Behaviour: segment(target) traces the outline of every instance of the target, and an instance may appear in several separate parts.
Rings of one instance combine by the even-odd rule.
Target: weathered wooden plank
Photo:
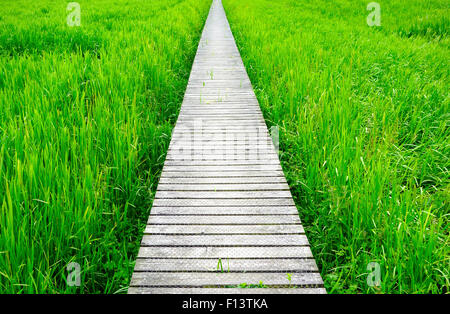
[[[217,67],[212,67],[198,66],[193,68],[191,72],[191,77],[194,79],[205,79],[209,78],[213,80],[226,79],[241,79],[246,77],[246,74],[244,74],[244,69],[238,66],[234,66],[234,68],[224,67],[219,68]]]
[[[172,288],[150,287],[131,287],[127,290],[129,294],[326,294],[326,290],[323,288],[300,288],[296,287],[286,288],[194,288],[186,288],[180,287]]]
[[[272,138],[268,137],[263,138],[255,136],[250,136],[250,133],[247,137],[243,134],[235,133],[226,134],[222,133],[211,133],[207,134],[190,132],[177,132],[173,138],[173,145],[177,144],[181,142],[185,145],[189,144],[190,146],[201,145],[210,145],[214,146],[219,145],[273,145]]]
[[[194,146],[190,143],[182,143],[174,144],[170,151],[170,155],[181,153],[186,153],[195,151],[197,153],[201,153],[206,152],[211,154],[213,153],[220,154],[224,153],[245,154],[249,152],[268,153],[275,154],[273,146],[266,142],[266,143],[259,145],[245,145],[239,146],[231,144],[233,143],[228,144],[218,145],[202,145]]]
[[[207,143],[208,137],[204,136],[200,133],[199,135],[194,134],[193,136],[189,135],[175,140],[171,145],[167,155],[171,155],[183,153],[187,153],[191,151],[195,151],[199,153],[215,154],[232,153],[242,154],[254,151],[261,153],[265,153],[269,155],[275,155],[272,157],[277,157],[273,144],[268,140],[260,141],[255,144],[248,143],[247,145],[243,144],[237,144],[232,141],[225,141],[221,144],[219,143],[210,145]],[[248,158],[240,158],[244,160]],[[253,159],[259,159],[258,157]]]
[[[242,68],[243,67],[239,64],[223,64],[219,66],[217,64],[217,66],[213,64],[202,64],[196,63],[195,65],[195,69],[198,70],[213,70],[211,71],[218,70],[227,70],[232,71],[241,70]]]
[[[197,247],[141,247],[139,252],[138,257],[155,258],[220,258],[224,259],[229,258],[311,258],[312,254],[310,248],[305,246],[279,247],[216,247],[201,246]]]
[[[210,49],[212,50],[208,51],[204,49],[198,49],[196,55],[196,57],[200,57],[205,58],[203,57],[213,56],[225,58],[240,58],[240,55],[238,51],[231,46],[229,46],[219,51],[215,49]]]
[[[213,147],[214,148],[217,146],[223,146],[232,148],[237,149],[242,149],[246,148],[253,149],[261,147],[266,147],[274,145],[270,138],[262,139],[249,140],[243,139],[239,140],[231,137],[227,139],[216,140],[210,139],[210,140],[206,137],[197,138],[193,136],[186,136],[174,139],[170,146],[170,149],[184,148],[197,149]]]
[[[189,120],[184,119],[179,122],[176,127],[176,130],[183,129],[190,129],[199,130],[201,129],[214,131],[215,130],[219,130],[227,132],[229,131],[238,130],[248,133],[255,132],[259,129],[263,130],[266,125],[262,120],[253,120],[255,119],[247,120],[239,120],[235,119],[219,120],[202,119],[201,117],[197,117]]]
[[[256,139],[251,141],[244,137],[240,139],[237,139],[231,136],[227,138],[223,138],[220,140],[214,140],[204,136],[200,137],[194,135],[192,136],[185,136],[176,138],[171,144],[170,147],[171,150],[176,149],[181,149],[185,148],[194,149],[217,149],[218,145],[220,149],[221,146],[228,149],[243,150],[261,149],[265,149],[272,148],[273,144],[270,138],[264,138]]]
[[[278,158],[273,148],[270,147],[254,149],[237,149],[227,148],[221,149],[217,146],[212,148],[199,149],[195,148],[194,149],[184,148],[179,150],[175,149],[169,151],[166,158],[170,160],[224,160],[261,159],[259,160],[268,159],[276,159]],[[263,176],[278,176],[278,174],[272,174],[268,173]]]
[[[242,134],[235,132],[230,134],[214,132],[204,132],[200,129],[198,130],[193,130],[189,132],[178,132],[174,134],[173,143],[170,144],[170,148],[180,145],[190,147],[202,146],[206,148],[210,146],[214,148],[219,145],[232,145],[232,147],[241,149],[245,148],[239,146],[249,146],[249,148],[255,148],[251,146],[266,145],[273,145],[272,139],[268,137],[263,138],[259,137],[255,134]]]
[[[215,67],[213,68],[220,67],[226,67],[226,68],[235,66],[239,67],[241,64],[240,60],[238,60],[235,58],[225,58],[227,59],[221,58],[206,58],[204,57],[202,61],[194,61],[193,65],[197,68],[206,67]]]
[[[260,128],[262,133],[265,127],[266,127],[265,122],[262,121],[262,118],[245,118],[247,117],[239,118],[226,118],[222,119],[218,118],[205,118],[198,116],[192,116],[181,119],[177,125],[176,130],[177,132],[181,128],[193,130],[217,131],[220,130],[224,132],[233,131],[239,131],[251,134],[257,132]],[[258,136],[262,136],[263,133],[258,134]]]
[[[212,246],[290,246],[302,246],[309,245],[305,235],[295,235],[277,234],[263,235],[259,234],[245,235],[232,235],[228,234],[216,235],[161,235],[155,234],[153,235],[144,235],[141,244],[141,246],[192,246],[199,246],[203,245]]]
[[[249,145],[241,144],[235,144],[232,142],[225,142],[221,144],[216,144],[208,145],[204,144],[192,145],[196,143],[188,142],[179,142],[171,145],[171,152],[176,153],[174,152],[196,151],[203,152],[201,151],[217,152],[215,151],[226,152],[246,152],[250,151],[263,152],[273,152],[273,147],[271,143],[267,142],[255,144],[247,144]]]
[[[173,141],[170,145],[172,147],[180,145],[189,147],[204,146],[230,145],[234,146],[253,145],[253,146],[260,145],[273,145],[272,139],[270,137],[264,138],[259,138],[252,136],[240,136],[236,134],[222,134],[220,133],[206,136],[202,134],[197,134],[189,132],[184,132],[176,135]]]
[[[243,76],[242,71],[230,69],[216,69],[209,67],[201,67],[203,68],[196,69],[192,72],[191,73],[192,77],[197,80],[206,79],[211,79],[211,75],[212,76],[212,80],[223,80],[227,79],[232,80],[240,80],[244,78],[246,76]],[[210,74],[205,74],[205,73],[209,73]]]
[[[213,142],[218,141],[228,141],[247,142],[251,141],[256,142],[263,142],[263,143],[271,141],[271,138],[267,136],[262,138],[259,136],[257,132],[248,133],[238,132],[232,132],[228,133],[221,131],[208,131],[189,129],[184,130],[180,130],[173,133],[173,141],[177,142],[181,140],[198,141],[204,142],[211,141]]]
[[[187,127],[183,126],[176,126],[173,132],[174,134],[179,133],[197,133],[201,130],[203,135],[208,133],[213,134],[233,134],[229,136],[233,136],[236,137],[235,133],[241,134],[241,137],[260,137],[268,135],[267,128],[260,127],[254,128],[256,127],[236,127],[232,126],[222,127],[212,127],[203,129],[202,125],[191,125]]]
[[[291,206],[295,205],[291,198],[285,198],[281,199],[155,199],[153,203],[154,206],[222,206],[220,207],[229,206],[287,206],[285,205]]]
[[[279,215],[285,214],[298,215],[297,207],[293,206],[252,206],[246,207],[244,206],[232,207],[168,207],[153,206],[151,212],[156,215]]]
[[[217,79],[215,80],[210,77],[211,71],[207,77],[204,75],[194,75],[189,81],[187,87],[198,87],[221,88],[220,91],[222,88],[241,89],[248,91],[249,88],[251,88],[251,84],[249,80],[248,80],[243,76],[239,79],[231,80]],[[213,84],[207,84],[211,82]]]
[[[178,121],[181,122],[185,121],[198,120],[202,120],[207,123],[210,122],[212,123],[218,120],[229,122],[229,120],[245,120],[251,122],[256,120],[259,122],[265,122],[261,113],[242,112],[237,112],[229,108],[226,113],[223,109],[219,112],[213,112],[215,111],[207,112],[202,113],[204,114],[196,113],[191,113],[187,112],[187,113],[183,112],[183,115],[179,117]]]
[[[192,105],[198,106],[211,105],[224,106],[224,107],[228,106],[237,105],[248,104],[252,106],[259,104],[257,99],[256,96],[255,97],[251,97],[241,98],[236,97],[236,99],[228,99],[226,100],[213,97],[210,99],[208,99],[197,97],[191,98],[193,97],[183,99],[182,107],[183,106],[187,106]],[[202,79],[199,76],[198,79]]]
[[[200,102],[196,100],[185,100],[180,111],[196,111],[208,109],[215,110],[242,111],[247,110],[248,113],[251,110],[259,114],[262,113],[259,109],[257,101],[249,101],[248,103],[238,102],[232,102],[228,101],[226,102],[220,101],[204,102]],[[202,111],[202,114],[208,114],[209,112]]]
[[[263,134],[267,134],[267,130],[266,125],[261,122],[259,122],[252,124],[239,122],[239,125],[232,125],[227,123],[223,123],[219,125],[215,123],[208,123],[208,120],[199,119],[192,121],[181,123],[176,125],[174,129],[174,133],[176,131],[189,130],[189,131],[194,130],[205,129],[212,133],[238,131],[247,134],[251,134],[259,136],[262,136]]]
[[[237,120],[247,120],[247,122],[253,122],[253,120],[260,123],[264,122],[262,113],[258,112],[255,113],[256,107],[252,112],[247,109],[253,109],[246,107],[244,112],[244,107],[240,106],[236,105],[234,107],[214,106],[206,104],[200,104],[194,107],[186,106],[180,113],[179,122],[189,121],[195,119],[194,121],[200,120],[205,123],[212,123],[221,118],[227,122],[234,119]],[[203,113],[200,113],[198,106],[203,106]],[[211,109],[211,111],[206,111],[207,109]]]
[[[259,110],[257,107],[257,103],[252,102],[249,104],[238,103],[226,102],[209,102],[189,101],[185,101],[182,106],[182,110],[191,110],[193,111],[204,110],[203,114],[206,114],[205,110],[212,109],[211,113],[215,113],[213,110],[217,111],[222,110],[235,110],[237,111],[246,109]]]
[[[193,66],[200,67],[213,67],[211,66],[218,67],[219,67],[240,66],[241,64],[240,60],[235,59],[231,58],[226,58],[225,60],[222,58],[200,58],[204,60],[200,61],[194,61]]]
[[[166,160],[181,161],[215,161],[222,160],[220,161],[229,160],[241,160],[245,158],[252,159],[258,158],[261,160],[278,160],[276,154],[251,154],[245,155],[229,154],[231,153],[225,154],[197,154],[191,153],[193,154],[175,154],[167,155]]]
[[[290,191],[163,191],[159,190],[156,194],[155,198],[164,199],[255,199],[280,198],[290,198],[291,196]]]
[[[288,191],[289,189],[288,185],[283,183],[265,184],[240,184],[235,184],[177,184],[162,184],[158,185],[158,191],[214,191],[218,192],[219,191],[275,191],[284,190]]]
[[[258,128],[262,128],[267,127],[263,121],[253,120],[222,120],[210,121],[205,119],[197,118],[197,119],[186,121],[180,121],[180,124],[177,123],[177,130],[180,128],[192,129],[215,130],[225,130],[225,132],[233,130],[240,130],[243,132],[255,132]],[[194,122],[198,124],[196,126]]]
[[[189,101],[187,100],[183,102],[181,110],[203,110],[207,109],[226,110],[245,110],[243,109],[251,110],[259,112],[259,106],[257,101],[251,101],[246,103],[240,102],[221,102],[215,101],[207,103],[207,102]],[[204,114],[208,112],[203,111]]]
[[[215,101],[223,103],[225,105],[229,102],[244,102],[257,100],[253,97],[248,95],[236,94],[223,95],[215,94],[217,95],[209,94],[211,95],[199,94],[188,94],[190,95],[185,95],[185,99],[188,101],[196,101],[200,103],[204,103],[215,102]]]
[[[216,234],[220,235],[225,234],[289,234],[287,233],[296,234],[303,234],[304,230],[302,226],[297,224],[280,224],[278,225],[147,225],[144,234]]]
[[[192,85],[189,89],[189,93],[184,95],[191,96],[222,96],[222,95],[227,97],[238,96],[246,96],[251,97],[253,93],[249,92],[248,92],[246,88],[239,87],[229,88],[228,87],[220,89],[220,93],[217,92],[218,88],[216,87],[208,87],[204,86],[198,87],[192,87]]]
[[[229,116],[233,118],[236,117],[255,117],[259,118],[261,116],[258,114],[254,114],[251,109],[245,108],[227,108],[229,109],[223,108],[203,108],[202,110],[198,109],[185,109],[179,112],[184,116],[189,117],[198,117],[202,118],[215,117],[219,117],[223,115]],[[204,113],[205,109],[208,109],[208,113]]]
[[[218,272],[242,272],[246,271],[251,272],[282,272],[286,273],[297,272],[317,272],[318,270],[314,259],[277,259],[276,261],[269,259],[183,259],[137,259],[135,269],[135,271],[149,271],[153,272],[162,271],[160,272],[177,271]]]
[[[233,215],[225,216],[207,215],[199,216],[201,215],[185,216],[187,215],[179,216],[175,216],[160,215],[151,214],[148,220],[148,224],[206,224],[210,225],[221,224],[257,224],[255,225],[264,224],[300,224],[300,221],[297,215],[263,215],[259,216],[253,215]]]
[[[197,104],[191,103],[192,104],[187,104],[180,109],[180,113],[187,114],[213,115],[222,112],[229,112],[235,114],[239,113],[254,114],[263,114],[258,110],[259,108],[257,103],[247,104],[239,103],[241,104],[231,104],[227,103],[225,106],[223,103],[218,104],[218,103],[207,104],[203,103],[202,104],[198,103]],[[211,109],[207,111],[204,109]]]
[[[180,142],[189,142],[193,145],[208,145],[210,144],[214,146],[219,145],[273,145],[272,139],[268,137],[266,138],[262,138],[246,136],[240,136],[237,134],[228,134],[228,135],[220,133],[206,136],[202,134],[194,136],[194,133],[177,133],[173,138],[174,145]]]
[[[249,106],[239,105],[238,104],[234,105],[229,105],[225,106],[221,105],[201,104],[196,105],[192,104],[191,105],[187,105],[180,111],[180,115],[186,115],[190,117],[193,116],[197,116],[201,118],[208,116],[216,116],[221,114],[236,115],[255,115],[251,111],[257,110],[256,105]]]
[[[193,114],[189,115],[183,115],[183,117],[178,120],[180,124],[184,123],[188,123],[194,121],[198,121],[200,120],[204,122],[205,125],[210,124],[215,126],[222,123],[226,125],[234,125],[234,123],[241,125],[241,124],[250,125],[254,125],[253,122],[256,122],[262,125],[264,123],[263,116],[254,114],[232,113],[226,113],[228,114],[222,113],[224,114],[197,115]]]
[[[223,94],[211,91],[209,92],[201,92],[200,90],[196,93],[189,93],[184,96],[187,100],[195,100],[197,99],[201,101],[199,102],[205,102],[209,100],[228,101],[235,101],[239,100],[241,101],[245,101],[248,99],[254,99],[255,96],[253,94],[244,92],[233,92],[223,93]]]
[[[202,131],[206,133],[218,133],[222,132],[229,133],[227,132],[235,133],[239,132],[247,135],[260,136],[267,135],[267,129],[265,124],[261,121],[250,122],[246,121],[238,120],[232,123],[228,121],[224,121],[216,123],[209,121],[205,119],[198,118],[193,120],[181,122],[176,125],[173,132],[185,131],[184,132]]]
[[[264,137],[268,136],[267,129],[265,130],[261,128],[252,128],[229,126],[224,128],[218,127],[209,127],[205,128],[200,125],[199,126],[179,127],[175,127],[175,128],[172,134],[175,135],[181,135],[184,133],[188,134],[192,134],[203,137],[212,135],[221,136],[225,135],[229,138],[233,138],[244,139],[258,137]]]
[[[240,81],[241,79],[245,79],[243,72],[238,70],[222,69],[217,69],[204,67],[202,68],[196,69],[191,73],[191,77],[195,80],[206,80],[208,79],[212,81],[217,80],[222,80],[220,81],[229,80]]]
[[[161,177],[159,181],[160,184],[264,184],[285,183],[286,179],[283,177],[232,177],[210,178],[205,177],[199,178],[177,178]]]
[[[238,88],[246,89],[252,86],[250,82],[246,80],[223,81],[217,80],[199,80],[195,81],[191,80],[190,81],[188,85],[188,88],[231,88],[233,89]]]
[[[209,273],[198,273],[182,272],[178,273],[168,272],[151,272],[145,273],[136,271],[133,275],[130,286],[157,286],[157,283],[165,283],[164,286],[186,286],[203,287],[220,286],[239,285],[244,283],[249,284],[261,284],[275,286],[300,286],[323,285],[320,275],[317,273],[292,273],[289,280],[286,273]]]
[[[206,125],[210,124],[215,126],[223,124],[228,126],[229,125],[263,125],[263,117],[259,115],[243,114],[233,114],[227,113],[229,114],[215,115],[183,115],[183,117],[178,119],[178,123],[182,124],[187,123],[194,121],[202,120]]]
[[[234,172],[230,171],[183,171],[163,172],[161,177],[179,177],[183,178],[190,177],[255,177],[253,176],[262,177],[272,177],[283,176],[283,171],[268,171],[250,170],[247,171],[238,171]]]
[[[236,137],[244,139],[249,137],[264,138],[270,137],[266,126],[263,121],[251,123],[243,120],[230,121],[228,124],[229,119],[216,122],[211,120],[206,120],[199,118],[195,118],[191,120],[180,122],[173,130],[172,134],[176,135],[178,133],[193,133],[198,136],[210,133],[218,135],[221,134],[225,134],[227,139]]]
[[[248,128],[245,126],[231,126],[221,127],[217,126],[205,127],[201,125],[196,126],[192,125],[187,127],[175,127],[173,134],[182,133],[192,133],[198,136],[209,136],[206,134],[213,134],[217,135],[224,134],[230,137],[236,137],[244,139],[252,137],[268,136],[267,131],[261,128],[263,127],[252,128]]]
[[[273,165],[271,164],[279,165],[279,161],[277,159],[267,160],[258,160],[240,160],[218,161],[183,161],[165,160],[165,166],[218,166],[222,165],[229,166],[234,166],[257,165]]]
[[[222,111],[217,113],[213,112],[210,112],[207,114],[185,113],[180,117],[178,121],[187,121],[200,119],[204,119],[209,121],[224,120],[222,121],[237,120],[244,120],[251,121],[256,120],[263,121],[263,116],[260,114],[256,114],[248,112],[233,112],[231,109],[227,112]]]

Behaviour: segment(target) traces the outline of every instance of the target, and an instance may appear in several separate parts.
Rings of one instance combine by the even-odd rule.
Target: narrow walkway
[[[325,293],[325,289],[300,221],[273,144],[232,34],[220,0],[214,0],[202,35],[177,123],[174,129],[171,142],[130,285],[129,293]],[[240,289],[246,285],[255,289]]]

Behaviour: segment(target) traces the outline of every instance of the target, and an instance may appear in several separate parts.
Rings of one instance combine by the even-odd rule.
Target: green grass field
[[[280,158],[328,293],[449,293],[450,245],[450,168],[449,29],[450,3],[444,0],[380,1],[382,26],[370,28],[366,22],[368,1],[223,0],[230,24],[268,125],[280,127]],[[35,0],[0,0],[0,293],[123,293],[127,290],[141,238],[188,78],[200,35],[209,10],[211,0],[81,0],[81,27],[69,27],[66,22],[68,1]],[[66,283],[69,262],[80,263],[82,286],[70,288]],[[369,287],[366,281],[370,261],[381,265],[381,287]]]
[[[202,29],[211,1],[187,0],[152,1],[122,0],[79,1],[81,8],[81,27],[69,27],[66,23],[68,1],[0,1],[0,293],[126,292],[143,230],[151,205],[153,195],[185,88]],[[76,289],[66,285],[68,262],[80,263],[82,286]]]
[[[450,2],[441,0],[381,1],[381,27],[369,27],[366,22],[368,1],[316,1],[222,0],[244,62],[268,124],[280,126],[281,161],[314,253],[329,293],[440,293],[449,291],[450,252],[449,247],[450,157],[449,58],[449,24]],[[369,262],[378,262],[381,268],[381,287],[369,287],[366,281]]]

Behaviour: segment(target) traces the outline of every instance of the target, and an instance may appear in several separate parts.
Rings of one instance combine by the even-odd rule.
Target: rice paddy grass
[[[450,199],[449,162],[450,151],[449,64],[449,23],[450,3],[441,0],[381,1],[381,27],[369,27],[366,21],[368,1],[316,1],[222,0],[245,65],[269,126],[278,125],[280,132],[280,158],[315,257],[321,271],[328,293],[444,293],[449,291],[449,203]],[[381,277],[378,285],[373,285],[373,269],[370,263],[379,263]]]
[[[81,9],[81,26],[69,27],[66,22],[68,1],[12,1],[0,0],[0,293],[117,293],[126,292],[144,227],[170,139],[171,130],[176,120],[200,36],[210,5],[209,0],[169,0],[165,1],[113,0],[78,1]],[[81,282],[80,287],[67,285],[67,265],[73,262],[80,264]]]

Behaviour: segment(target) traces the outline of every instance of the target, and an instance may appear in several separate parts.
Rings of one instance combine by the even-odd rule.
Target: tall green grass
[[[449,23],[450,3],[443,1],[380,1],[382,27],[370,28],[366,22],[368,1],[314,1],[224,0],[224,6],[239,48],[268,124],[280,126],[281,161],[328,291],[332,293],[441,293],[449,291],[450,252],[449,247],[450,156],[449,107]],[[381,265],[381,285],[372,287],[367,285],[368,265],[372,261]]]
[[[0,0],[0,293],[99,293],[125,292],[129,281],[143,228],[147,218],[174,122],[181,102],[200,35],[210,4],[208,0],[172,0],[164,1],[114,0],[78,1],[81,6],[81,27],[69,28],[66,23],[68,1],[12,1]],[[66,264],[77,261],[81,267],[81,287],[68,287]]]

